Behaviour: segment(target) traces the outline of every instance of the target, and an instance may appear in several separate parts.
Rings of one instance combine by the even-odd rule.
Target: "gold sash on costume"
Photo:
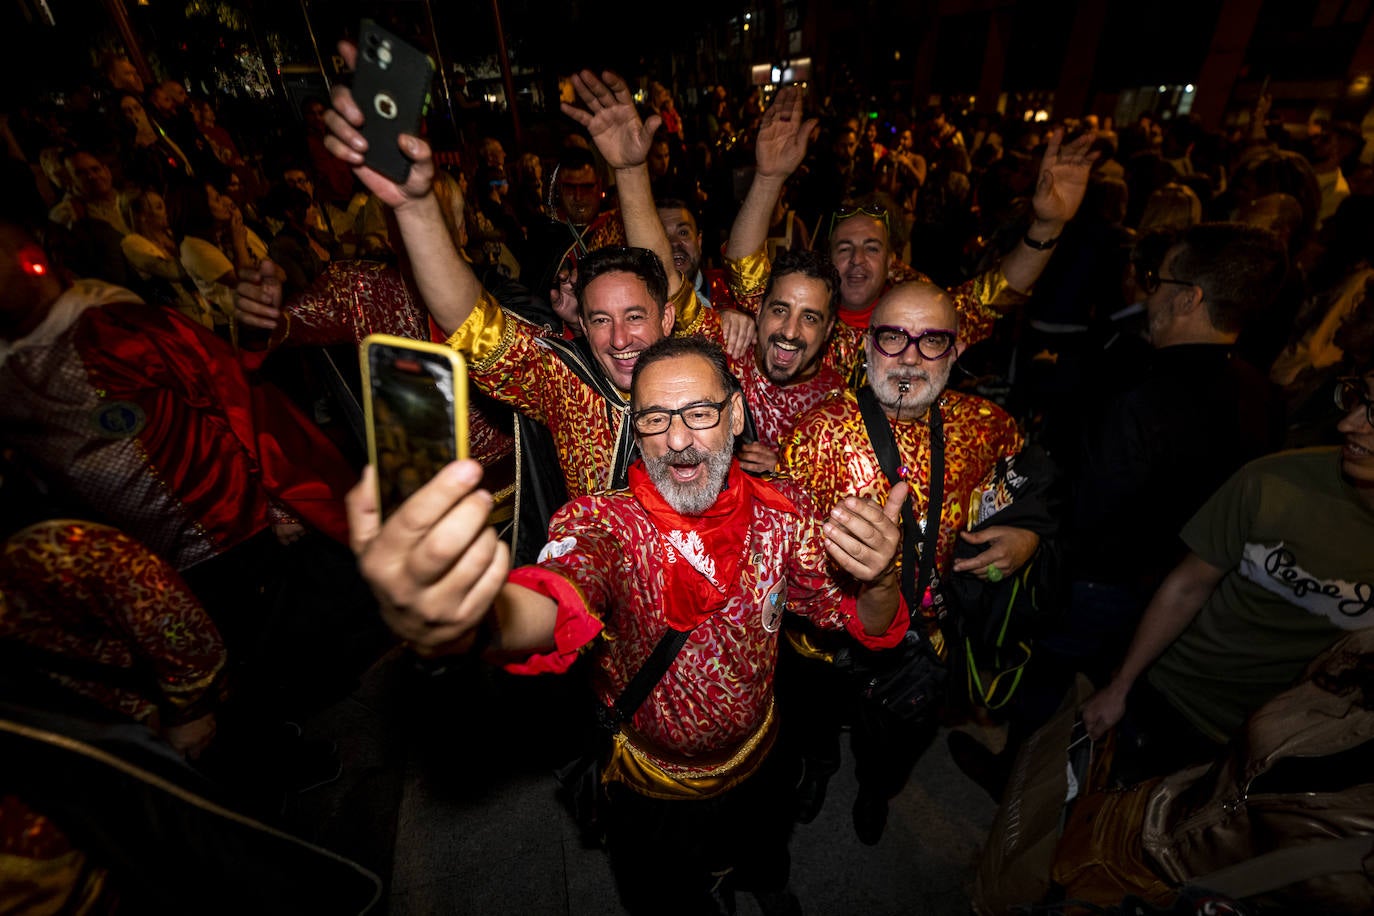
[[[611,756],[603,771],[603,782],[620,782],[641,795],[669,800],[690,799],[700,800],[715,797],[740,784],[759,769],[774,745],[777,729],[772,700],[759,728],[741,744],[729,758],[714,764],[685,763],[676,765],[650,755],[634,745],[623,730],[614,736]]]

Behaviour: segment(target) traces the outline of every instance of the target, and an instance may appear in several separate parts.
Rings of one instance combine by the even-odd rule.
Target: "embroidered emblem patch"
[[[543,563],[548,560],[560,558],[576,549],[577,541],[573,535],[549,542],[542,548],[535,563]]]
[[[685,532],[678,530],[667,533],[667,539],[673,548],[696,570],[714,584],[716,584],[716,568],[714,559],[706,554],[704,543],[695,531]]]
[[[122,401],[113,401],[103,404],[94,410],[91,418],[94,431],[99,435],[106,438],[127,438],[137,435],[146,425],[146,415],[142,408],[132,402]]]

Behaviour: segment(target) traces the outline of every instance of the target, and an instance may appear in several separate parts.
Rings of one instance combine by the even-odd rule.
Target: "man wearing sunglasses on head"
[[[951,291],[961,317],[964,341],[971,344],[986,337],[998,316],[1021,302],[1042,272],[1063,229],[1082,202],[1095,153],[1089,151],[1095,135],[1090,133],[1062,146],[1062,130],[1051,134],[1032,201],[1034,216],[1020,243],[1004,258],[1000,266],[970,280]],[[764,115],[756,140],[756,169],[754,179],[733,225],[725,251],[732,291],[742,308],[757,300],[767,282],[770,266],[764,245],[773,209],[789,176],[802,164],[815,119],[803,120],[803,90],[795,86],[782,89]],[[840,307],[835,344],[843,351],[830,358],[841,359],[857,350],[857,338],[868,325],[878,297],[895,282],[929,279],[899,261],[892,246],[890,216],[879,204],[843,206],[830,220],[829,255],[841,276]],[[853,330],[846,341],[844,326]]]
[[[783,467],[810,490],[820,507],[848,497],[885,493],[892,473],[911,483],[901,565],[909,607],[915,607],[911,625],[937,659],[946,659],[941,583],[955,572],[995,583],[1015,573],[1037,552],[1041,535],[1053,529],[1043,508],[1035,512],[1036,530],[990,523],[973,532],[972,528],[1012,503],[1042,503],[1048,474],[1015,461],[1024,444],[1013,419],[990,401],[946,389],[954,362],[965,348],[957,305],[949,294],[929,282],[908,282],[893,287],[880,298],[864,341],[868,381],[857,393],[846,388],[802,416],[784,450]],[[852,812],[857,835],[866,845],[878,843],[886,822],[888,801],[898,794],[936,731],[935,703],[924,717],[903,722],[864,700],[856,703],[853,688],[831,662],[846,649],[844,643],[798,623],[787,632],[798,657],[779,682],[788,695],[784,708],[805,709],[806,714],[785,718],[787,733],[804,762],[798,820],[813,820],[823,803],[826,783],[839,766],[838,734],[843,720],[849,718],[860,790]],[[961,538],[973,556],[954,559]]]

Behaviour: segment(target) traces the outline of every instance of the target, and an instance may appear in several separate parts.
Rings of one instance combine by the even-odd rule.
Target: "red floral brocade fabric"
[[[738,580],[730,583],[726,606],[695,627],[679,656],[635,716],[630,728],[639,749],[679,763],[696,755],[726,756],[755,733],[772,705],[778,614],[784,608],[807,617],[822,629],[845,630],[867,646],[894,646],[906,629],[908,615],[898,612],[889,631],[877,637],[867,635],[855,614],[855,599],[831,579],[821,531],[810,498],[792,482],[778,479],[771,484],[798,508],[796,515],[755,499]],[[550,526],[551,538],[537,566],[513,570],[510,582],[541,592],[557,601],[556,651],[508,668],[520,674],[567,670],[583,649],[594,653],[595,687],[602,702],[613,703],[669,626],[663,612],[668,562],[675,562],[668,539],[628,491],[575,499],[556,514]]]
[[[112,528],[91,522],[58,520],[36,524],[15,534],[0,547],[0,639],[20,643],[41,652],[34,662],[62,685],[112,710],[155,727],[176,725],[210,712],[218,697],[216,686],[226,660],[220,633],[175,570],[137,541]],[[73,659],[83,665],[79,674],[59,662],[45,667],[43,655]],[[112,674],[103,682],[94,675],[104,667]]]
[[[94,281],[81,281],[60,297],[39,329],[9,347],[0,366],[0,422],[5,426],[6,440],[41,477],[76,496],[182,570],[248,539],[268,527],[272,505],[289,511],[322,532],[346,543],[347,530],[342,499],[356,477],[338,450],[275,388],[250,382],[243,364],[228,344],[173,311],[145,304],[129,291]]]

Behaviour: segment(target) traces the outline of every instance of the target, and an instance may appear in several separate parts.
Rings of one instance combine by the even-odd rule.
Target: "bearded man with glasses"
[[[802,416],[784,452],[784,468],[810,490],[819,506],[886,492],[891,471],[911,483],[903,569],[910,561],[912,628],[942,663],[947,657],[941,584],[956,572],[995,583],[1017,571],[1034,555],[1049,524],[1033,530],[996,524],[970,530],[1010,502],[1038,499],[1049,475],[1029,472],[1014,460],[1024,445],[1013,418],[988,400],[946,389],[954,362],[965,348],[957,307],[950,295],[931,283],[909,282],[895,286],[880,299],[865,339],[867,382],[858,392],[844,390]],[[856,832],[862,843],[877,844],[885,828],[889,801],[902,790],[917,760],[933,738],[938,722],[933,711],[919,721],[900,721],[875,704],[857,699],[853,688],[832,663],[845,649],[844,640],[793,621],[787,632],[795,657],[787,656],[781,684],[787,738],[804,762],[797,819],[805,824],[816,817],[823,803],[827,781],[840,765],[838,735],[843,721],[850,720],[859,791],[852,813]],[[885,468],[881,452],[884,439],[895,448],[897,468]],[[960,538],[972,546],[972,556],[954,559]]]
[[[784,608],[877,649],[900,642],[907,626],[892,561],[902,536],[896,518],[908,490],[904,482],[882,492],[885,503],[851,496],[819,519],[804,489],[787,480],[764,481],[746,475],[732,456],[734,440],[744,429],[743,399],[719,346],[696,338],[668,338],[643,349],[633,370],[631,420],[643,459],[630,467],[628,489],[577,498],[556,513],[539,564],[510,570],[508,553],[484,524],[491,498],[478,489],[478,469],[471,461],[450,466],[381,525],[370,472],[350,496],[350,521],[361,568],[381,599],[387,623],[425,656],[469,652],[480,629],[494,652],[515,673],[564,672],[585,653],[599,701],[611,707],[669,630],[690,634],[644,702],[621,725],[603,773],[610,803],[606,845],[624,906],[632,913],[672,914],[734,912],[733,889],[753,891],[764,914],[801,912],[787,888],[791,785],[772,753],[778,731],[772,691],[780,622]]]

